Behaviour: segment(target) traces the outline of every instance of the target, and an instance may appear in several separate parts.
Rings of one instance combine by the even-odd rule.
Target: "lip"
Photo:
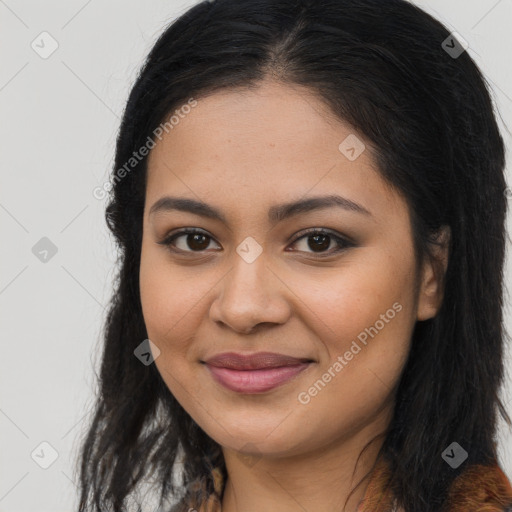
[[[233,391],[243,393],[261,393],[275,388],[285,383],[309,367],[313,360],[306,358],[299,358],[271,352],[263,352],[247,355],[230,352],[219,354],[204,362],[215,380],[225,387]]]

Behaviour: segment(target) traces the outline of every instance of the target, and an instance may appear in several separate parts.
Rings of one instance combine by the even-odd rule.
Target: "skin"
[[[395,390],[408,355],[414,323],[435,316],[443,299],[438,270],[446,270],[447,251],[440,252],[438,262],[428,260],[416,274],[409,213],[405,200],[380,177],[368,148],[352,162],[337,147],[354,129],[330,114],[322,102],[307,89],[266,80],[253,90],[224,90],[202,99],[152,150],[149,157],[140,272],[141,299],[148,336],[161,352],[154,362],[171,392],[200,427],[223,448],[228,474],[222,512],[254,512],[263,510],[331,512],[342,509],[350,490],[370,470],[384,438],[373,443],[355,467],[358,454],[371,439],[386,430],[392,418]],[[226,351],[252,353],[266,350],[315,360],[309,368],[281,386],[261,394],[249,395],[231,391],[218,384],[200,361]],[[266,212],[274,204],[336,193],[369,209],[371,216],[336,207],[306,212],[270,225]],[[306,405],[298,400],[350,347],[360,333],[371,326],[396,303],[403,306],[353,358]],[[222,211],[228,223],[173,209],[149,215],[150,207],[164,195],[202,200]],[[308,228],[326,228],[357,243],[336,254],[337,242],[331,238],[317,251],[310,235],[294,241],[295,235]],[[168,235],[189,227],[199,228],[209,236],[199,244],[185,234],[173,242],[180,254],[158,243]],[[262,247],[262,253],[249,264],[235,250],[249,236]],[[345,510],[354,512],[366,489],[367,480],[351,497]]]

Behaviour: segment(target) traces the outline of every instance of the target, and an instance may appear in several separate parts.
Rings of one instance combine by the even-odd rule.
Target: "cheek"
[[[149,338],[158,345],[160,349],[167,348],[162,346],[163,342],[170,336],[172,336],[175,329],[181,327],[179,320],[185,316],[187,311],[190,307],[186,296],[183,292],[183,284],[172,274],[170,265],[155,250],[145,250],[144,243],[141,256],[140,274],[139,278],[141,305]]]
[[[384,257],[372,265],[367,261],[359,268],[354,263],[346,273],[340,272],[325,281],[326,287],[311,286],[302,290],[310,299],[307,304],[315,312],[316,332],[320,335],[320,352],[325,351],[326,355],[317,371],[298,391],[297,398],[302,405],[304,414],[313,415],[317,412],[324,415],[324,433],[327,437],[336,435],[342,424],[344,430],[359,429],[368,418],[390,405],[391,395],[406,362],[415,321],[413,302],[414,283],[407,267],[402,265],[400,271]]]
[[[188,410],[193,407],[194,403],[188,390],[192,388],[191,383],[194,379],[187,361],[191,357],[190,350],[195,329],[200,316],[200,299],[204,291],[195,287],[190,287],[190,278],[182,276],[179,272],[175,272],[169,262],[157,252],[142,249],[139,283],[142,309],[148,337],[159,349],[160,353],[154,363],[166,385],[175,398]]]
[[[397,257],[393,254],[384,251],[364,257],[356,257],[343,268],[333,270],[320,281],[317,280],[302,280],[301,295],[307,305],[314,313],[320,324],[324,324],[323,330],[328,332],[331,339],[334,333],[336,340],[352,340],[365,330],[376,323],[381,326],[384,321],[385,331],[398,330],[409,330],[414,321],[414,262],[412,258]],[[336,357],[344,346],[335,341],[330,348],[330,352],[336,351]]]
[[[182,267],[178,268],[170,262],[164,251],[150,249],[145,251],[143,246],[141,257],[140,276],[139,280],[141,304],[148,337],[162,350],[162,356],[173,353],[174,357],[179,354],[186,355],[195,332],[206,314],[204,305],[208,294],[219,279],[219,274],[205,269],[202,277],[198,275],[198,267]]]

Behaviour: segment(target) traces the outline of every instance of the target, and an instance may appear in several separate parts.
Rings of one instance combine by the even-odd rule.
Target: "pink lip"
[[[280,354],[265,352],[261,352],[250,355],[231,353],[220,354],[206,361],[207,366],[215,380],[230,390],[245,393],[261,393],[274,388],[286,382],[310,366],[312,360],[305,358],[297,358]]]

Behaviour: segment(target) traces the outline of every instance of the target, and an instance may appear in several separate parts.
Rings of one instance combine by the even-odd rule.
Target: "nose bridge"
[[[245,310],[252,312],[252,314],[264,307],[265,303],[269,300],[268,294],[273,292],[268,289],[269,281],[267,274],[270,273],[268,257],[263,251],[263,247],[251,238],[250,240],[246,239],[236,248],[236,254],[233,255],[232,270],[228,274],[224,283],[223,297],[224,301],[234,302],[228,306],[233,309],[238,309],[241,313]]]
[[[279,280],[271,269],[269,259],[264,252],[262,247],[253,239],[245,239],[236,249],[236,253],[233,254],[232,268],[221,281],[219,291],[212,304],[210,316],[214,320],[229,325],[234,329],[244,332],[251,330],[258,323],[281,323],[285,321],[288,314],[288,308]]]
[[[268,265],[268,255],[264,254],[263,249],[260,245],[256,246],[254,241],[250,241],[244,240],[236,249],[236,255],[233,256],[233,266],[231,271],[227,276],[227,281],[228,293],[235,293],[240,301],[239,293],[243,295],[244,289],[252,294],[253,301],[265,294],[265,287],[268,281],[266,273],[270,272]]]

